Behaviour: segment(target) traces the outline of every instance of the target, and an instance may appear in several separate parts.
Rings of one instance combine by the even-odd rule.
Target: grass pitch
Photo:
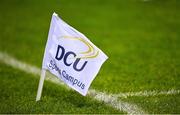
[[[177,0],[150,0],[146,1],[140,0],[85,0],[69,0],[71,1],[63,0],[50,0],[28,0],[24,1],[16,0],[11,1],[1,0],[0,3],[0,51],[5,52],[23,61],[36,66],[40,68],[42,63],[43,53],[48,33],[51,16],[53,12],[58,13],[61,17],[63,19],[75,28],[86,35],[90,40],[106,53],[109,57],[108,61],[103,66],[100,72],[92,84],[91,88],[113,94],[122,92],[150,90],[156,90],[158,91],[172,89],[179,90],[180,88],[180,33],[180,2]],[[83,97],[74,91],[64,89],[63,87],[57,86],[49,82],[45,82],[42,98],[41,102],[36,103],[35,98],[39,79],[33,78],[33,75],[27,74],[19,70],[10,67],[0,62],[0,113],[123,113],[110,107],[103,103],[96,101],[89,97]],[[133,97],[125,99],[123,100],[134,103],[149,113],[180,113],[180,94],[175,95],[146,97]]]

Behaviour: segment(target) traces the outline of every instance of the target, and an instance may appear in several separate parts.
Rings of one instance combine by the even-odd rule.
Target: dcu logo
[[[67,66],[72,66],[74,70],[78,71],[78,72],[83,70],[88,63],[87,59],[96,58],[98,56],[99,52],[99,50],[95,49],[89,42],[82,38],[78,37],[64,36],[60,36],[62,37],[58,37],[58,39],[64,39],[77,41],[82,43],[87,47],[86,51],[77,52],[71,51],[66,50],[63,46],[58,44],[56,51],[55,59],[57,59],[59,61],[63,61],[63,63]],[[68,60],[69,58],[73,58],[72,57],[76,60],[72,61]]]

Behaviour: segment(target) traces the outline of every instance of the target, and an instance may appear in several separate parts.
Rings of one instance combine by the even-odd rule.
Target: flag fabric
[[[90,86],[90,85],[100,69],[102,65],[106,60],[108,57],[97,47],[84,35],[66,23],[55,13],[52,16],[49,33],[48,38],[46,45],[43,61],[42,68],[48,70],[64,82],[70,87],[72,88],[81,94],[85,96]]]

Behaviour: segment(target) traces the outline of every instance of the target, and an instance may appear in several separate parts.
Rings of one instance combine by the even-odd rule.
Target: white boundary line
[[[111,106],[114,108],[116,108],[118,110],[123,111],[129,114],[145,114],[145,113],[141,108],[134,104],[120,100],[120,99],[117,98],[119,97],[112,95],[114,94],[108,94],[103,92],[99,92],[95,90],[91,89],[92,90],[88,90],[90,91],[88,92],[90,96],[94,98],[99,101],[102,101]]]
[[[88,95],[95,99],[99,101],[102,101],[108,105],[116,109],[124,112],[130,114],[141,114],[145,113],[145,112],[135,105],[130,103],[124,102],[119,99],[111,94],[108,94],[96,91],[91,89],[90,91],[89,89]],[[40,76],[41,70],[38,68],[34,66],[27,64],[16,59],[12,57],[5,53],[0,52],[0,61],[14,68],[19,69],[27,73],[34,74],[32,75]],[[54,83],[59,84],[65,86],[63,82],[61,82],[58,78],[47,75],[46,78],[46,80],[48,80]],[[66,87],[66,88],[70,89],[67,87]]]
[[[129,114],[144,114],[145,112],[134,104],[127,102],[125,102],[119,99],[120,98],[125,98],[135,96],[146,96],[146,97],[150,96],[165,95],[169,95],[176,94],[180,93],[180,90],[176,90],[172,89],[167,91],[158,91],[160,92],[154,91],[149,91],[131,92],[115,94],[109,94],[101,92],[91,89],[90,91],[89,89],[88,95],[99,101],[103,101],[104,102],[108,105],[121,111],[126,112]],[[42,71],[38,68],[34,66],[27,64],[16,59],[12,57],[5,53],[0,52],[0,61],[8,65],[21,70],[27,73],[28,73],[39,76],[41,72]],[[57,78],[49,74],[48,74],[46,78],[46,80],[48,80],[54,83],[61,85],[66,86],[67,89],[69,89],[66,85]]]
[[[180,92],[180,90],[170,89],[171,90],[162,91],[158,91],[152,90],[154,91],[144,91],[134,92],[130,92],[124,93],[114,94],[114,96],[116,96],[120,98],[126,98],[136,96],[141,96],[148,97],[152,96],[167,95],[172,95],[179,94]]]

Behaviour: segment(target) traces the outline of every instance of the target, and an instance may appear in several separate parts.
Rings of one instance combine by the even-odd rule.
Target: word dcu
[[[56,13],[55,12],[52,16],[50,28],[48,38],[46,45],[43,61],[42,68],[48,70],[53,74],[63,81],[66,84],[81,94],[85,96],[92,82],[100,69],[102,65],[107,59],[108,57],[98,48],[85,36],[81,33],[72,27],[70,26],[58,17]]]

